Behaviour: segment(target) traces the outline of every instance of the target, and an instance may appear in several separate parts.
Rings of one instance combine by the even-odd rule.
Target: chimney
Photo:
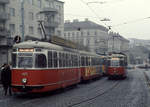
[[[65,20],[65,23],[70,23],[70,20]]]
[[[78,19],[74,19],[73,22],[79,22]]]
[[[88,21],[88,18],[85,18],[85,21]]]

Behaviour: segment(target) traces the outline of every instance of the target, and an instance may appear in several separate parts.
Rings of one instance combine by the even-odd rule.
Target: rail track
[[[90,98],[88,98],[79,102],[66,106],[68,107],[72,107],[80,105],[80,104],[88,102],[97,98],[109,92],[113,89],[117,87],[119,85],[120,81],[117,81],[116,83],[112,85],[109,89],[106,90],[101,93],[97,94],[97,95]]]
[[[147,84],[149,87],[150,89],[150,79],[146,72],[143,72],[146,80]]]

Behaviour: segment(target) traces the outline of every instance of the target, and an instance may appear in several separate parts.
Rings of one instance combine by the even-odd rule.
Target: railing
[[[6,4],[9,3],[9,0],[0,0],[0,3]]]
[[[45,13],[50,12],[57,13],[58,12],[57,9],[53,8],[48,8],[50,7],[46,8],[43,8],[42,12],[47,12]]]
[[[9,18],[9,14],[5,12],[0,12],[0,20],[8,20]]]
[[[59,23],[57,22],[46,22],[44,23],[45,27],[58,27]]]
[[[0,37],[6,37],[7,35],[7,38],[10,34],[10,32],[4,28],[0,27]]]
[[[0,47],[7,46],[8,46],[8,47],[13,45],[13,38],[8,37],[10,38],[2,38],[2,40],[0,42]]]

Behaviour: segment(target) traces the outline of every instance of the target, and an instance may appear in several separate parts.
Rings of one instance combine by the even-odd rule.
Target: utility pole
[[[24,0],[21,0],[21,15],[22,27],[22,41],[24,41],[24,36],[25,30],[24,32],[25,27],[24,22]]]

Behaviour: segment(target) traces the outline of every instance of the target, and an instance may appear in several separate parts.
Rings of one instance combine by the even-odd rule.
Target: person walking
[[[7,94],[8,89],[9,90],[9,94],[12,95],[11,88],[11,70],[9,65],[8,64],[4,64],[1,68],[1,80],[5,93],[5,97]]]

